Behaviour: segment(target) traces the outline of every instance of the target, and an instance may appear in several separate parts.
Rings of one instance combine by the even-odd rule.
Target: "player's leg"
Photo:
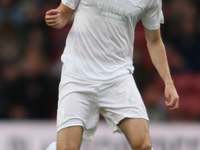
[[[46,150],[79,150],[81,145],[82,137],[82,127],[80,126],[73,126],[75,127],[71,127],[65,128],[59,131],[57,135],[58,136],[57,139],[58,143],[56,142],[52,142],[48,147]]]
[[[122,131],[125,135],[131,146],[133,150],[152,150],[151,139],[150,141],[149,133],[148,124],[147,120],[143,119],[137,119],[125,118],[120,122],[118,126],[119,126]]]
[[[72,127],[68,127],[63,129],[58,132],[57,137],[57,150],[79,150],[81,145],[82,137],[83,130],[81,126],[74,126]]]
[[[127,77],[119,79],[112,83],[108,84],[109,85],[103,89],[106,89],[102,91],[100,104],[101,108],[100,112],[104,117],[115,134],[115,132],[123,132],[125,132],[124,133],[131,145],[132,149],[137,150],[151,150],[151,142],[149,137],[148,124],[147,122],[148,118],[145,106],[144,105],[142,98],[138,90],[134,81],[133,77],[131,75]],[[134,119],[127,119],[129,118],[136,118]],[[138,119],[141,118],[143,119]]]
[[[59,87],[59,97],[57,115],[57,145],[55,142],[50,145],[47,150],[79,150],[81,145],[82,140],[87,141],[91,141],[92,137],[92,136],[96,130],[99,118],[99,112],[98,107],[93,101],[95,98],[93,93],[94,93],[93,87],[90,83],[83,81],[75,79],[64,74],[62,74],[61,81]]]

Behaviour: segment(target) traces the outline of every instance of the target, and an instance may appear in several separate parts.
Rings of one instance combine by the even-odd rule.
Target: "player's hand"
[[[47,25],[53,27],[58,26],[61,22],[62,21],[61,16],[61,11],[56,9],[52,9],[48,11],[47,11],[45,15],[45,20]]]
[[[173,84],[168,84],[170,85],[165,85],[165,96],[167,99],[167,101],[165,101],[166,106],[168,106],[170,110],[173,110],[178,109],[179,105],[179,97],[175,88]]]

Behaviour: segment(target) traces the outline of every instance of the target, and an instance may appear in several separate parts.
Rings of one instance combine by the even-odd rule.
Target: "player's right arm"
[[[64,27],[70,19],[72,16],[74,12],[75,11],[70,8],[66,6],[61,2],[61,3],[57,9],[52,9],[46,12],[45,16],[45,20],[47,25],[56,29],[60,29]]]

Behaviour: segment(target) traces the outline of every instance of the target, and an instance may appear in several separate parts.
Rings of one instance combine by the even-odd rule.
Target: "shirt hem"
[[[70,77],[80,80],[87,81],[95,83],[104,82],[111,82],[116,80],[120,78],[121,80],[121,78],[125,78],[131,75],[131,76],[133,75],[129,73],[127,69],[127,73],[123,73],[116,76],[115,76],[108,78],[94,78],[90,77],[92,78],[86,76],[80,75],[69,71],[63,68],[62,69],[62,73]]]

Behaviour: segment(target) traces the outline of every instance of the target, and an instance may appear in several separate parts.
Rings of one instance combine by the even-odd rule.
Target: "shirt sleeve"
[[[147,9],[144,13],[141,19],[143,24],[147,29],[151,30],[155,30],[160,28],[160,24],[162,23],[163,25],[164,21],[164,17],[162,11],[162,4],[161,0],[154,0]]]
[[[74,10],[76,9],[78,5],[80,0],[61,0],[64,5],[69,7],[70,8]]]

